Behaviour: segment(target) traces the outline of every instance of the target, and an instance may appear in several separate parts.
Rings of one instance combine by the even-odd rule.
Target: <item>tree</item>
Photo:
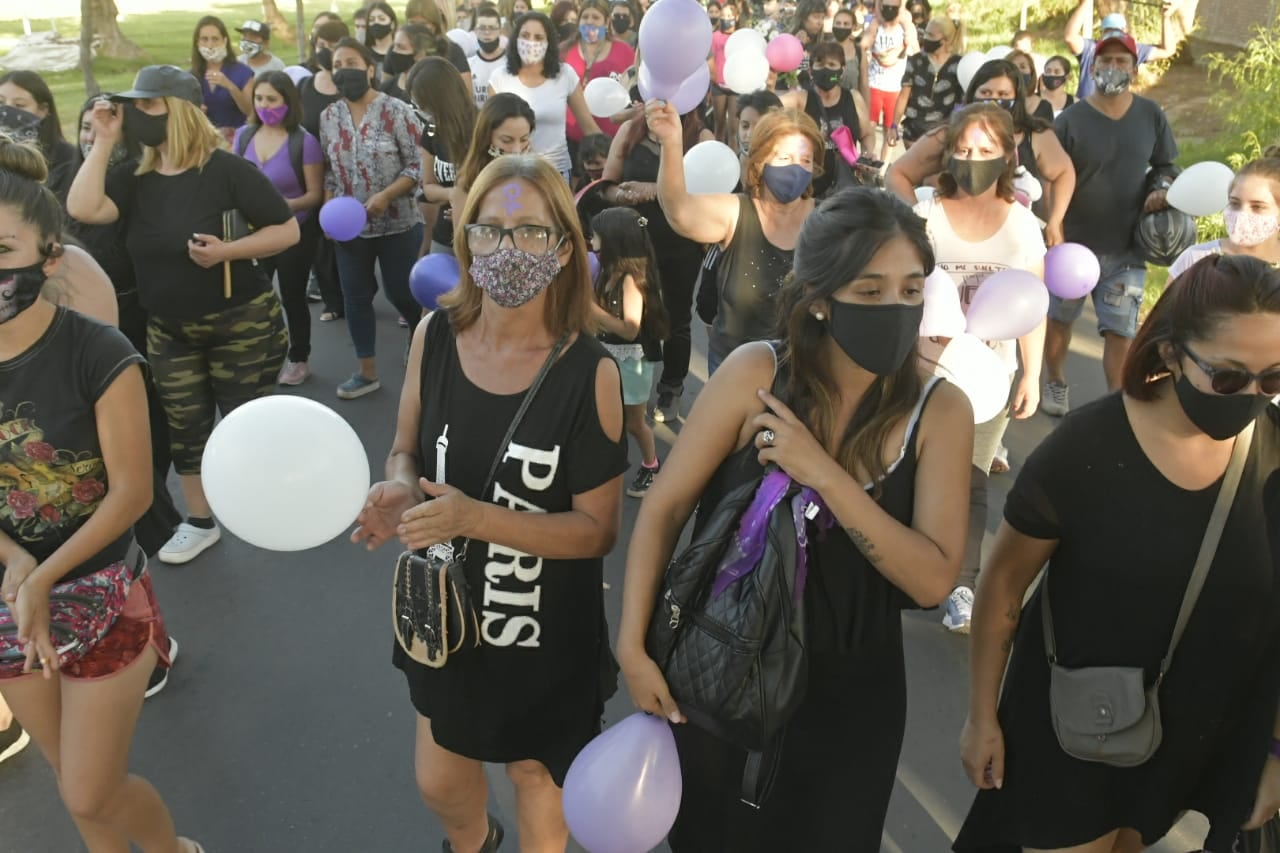
[[[138,59],[145,55],[143,50],[121,32],[117,20],[119,11],[114,0],[82,0],[82,21],[89,22],[89,26],[81,28],[89,31],[91,40],[96,35],[99,40],[98,52],[101,56],[116,59]],[[82,65],[84,61],[83,51],[84,35],[82,31]],[[87,85],[90,77],[86,77]]]
[[[79,63],[84,79],[86,95],[91,96],[97,95],[100,89],[92,69],[93,51],[92,47],[93,39],[93,28],[89,26],[82,26],[79,41]],[[92,0],[81,0],[81,11],[82,21],[90,21],[92,13]]]
[[[270,26],[273,43],[278,43],[293,38],[293,30],[289,23],[279,10],[275,0],[262,0],[263,21]]]

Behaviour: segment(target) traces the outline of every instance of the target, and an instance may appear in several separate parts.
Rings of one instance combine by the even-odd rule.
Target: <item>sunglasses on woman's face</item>
[[[1208,364],[1185,345],[1179,346],[1183,353],[1209,377],[1212,390],[1217,394],[1226,395],[1238,394],[1256,379],[1258,393],[1269,396],[1280,394],[1280,367],[1272,368],[1257,375],[1243,368],[1231,367],[1215,367]]]

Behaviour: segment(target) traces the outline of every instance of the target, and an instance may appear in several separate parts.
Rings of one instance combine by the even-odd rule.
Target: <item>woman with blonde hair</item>
[[[148,313],[147,352],[171,430],[171,448],[189,516],[157,556],[165,563],[187,563],[218,541],[221,535],[201,486],[201,458],[216,417],[273,390],[285,355],[286,339],[281,306],[256,259],[276,255],[300,241],[300,228],[288,205],[267,177],[251,163],[220,147],[221,138],[200,109],[200,90],[193,77],[172,66],[147,66],[138,73],[132,89],[93,106],[94,145],[70,188],[67,208],[73,218],[91,225],[125,220],[125,240],[137,272],[139,300]],[[142,160],[108,169],[111,149],[126,132],[143,146]]]
[[[505,830],[486,814],[487,786],[482,762],[504,763],[515,787],[521,850],[563,850],[569,837],[561,809],[561,786],[574,755],[598,732],[604,701],[616,688],[603,607],[602,560],[616,541],[626,460],[620,375],[616,363],[591,333],[592,294],[585,241],[567,184],[552,165],[537,156],[499,157],[480,173],[454,226],[461,281],[414,333],[385,481],[373,485],[352,540],[373,549],[392,539],[413,550],[466,544],[462,574],[478,609],[480,645],[450,657],[442,669],[423,666],[396,647],[392,662],[403,671],[417,718],[415,765],[419,792],[446,829],[446,849],[493,853]],[[505,440],[527,394],[532,395],[526,413]]]

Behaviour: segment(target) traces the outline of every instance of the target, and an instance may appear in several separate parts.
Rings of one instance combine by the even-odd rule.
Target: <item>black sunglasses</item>
[[[1183,343],[1179,349],[1209,377],[1212,390],[1217,394],[1230,395],[1238,393],[1256,379],[1259,393],[1269,396],[1280,394],[1280,367],[1270,369],[1260,374],[1255,374],[1242,368],[1232,367],[1214,367],[1208,364]]]

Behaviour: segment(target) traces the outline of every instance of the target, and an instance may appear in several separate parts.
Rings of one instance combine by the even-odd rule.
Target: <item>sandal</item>
[[[322,312],[319,318],[320,322],[330,322],[343,319],[344,315],[341,311],[327,310]]]
[[[487,815],[489,831],[485,841],[477,853],[496,853],[504,839],[505,832],[503,827],[499,821],[491,815]],[[442,844],[443,853],[453,853],[453,849],[447,837]]]
[[[992,461],[988,472],[992,475],[1004,474],[1009,472],[1010,468],[1008,460],[1008,450],[1005,446],[1001,445]]]
[[[179,842],[188,853],[205,853],[204,848],[197,842],[191,839],[179,837]]]

